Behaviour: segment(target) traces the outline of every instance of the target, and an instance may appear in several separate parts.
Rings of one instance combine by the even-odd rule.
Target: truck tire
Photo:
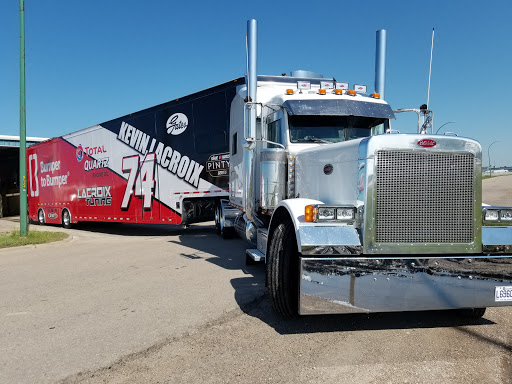
[[[220,203],[216,205],[215,210],[215,227],[218,234],[220,234]]]
[[[281,223],[276,227],[272,236],[269,248],[266,269],[267,276],[268,290],[275,311],[285,317],[294,317],[298,315],[298,293],[299,271],[299,259],[293,224],[288,220]]]
[[[215,226],[218,234],[224,239],[226,239],[234,237],[234,228],[230,227],[225,227],[224,223],[224,219],[221,206],[220,207],[220,203],[216,208],[215,213]]]
[[[39,209],[38,212],[38,224],[40,225],[44,225],[45,223],[45,218],[44,211],[41,209]]]
[[[486,308],[466,308],[462,309],[458,309],[457,314],[461,317],[468,319],[475,319],[473,320],[480,319],[485,314],[486,310]]]
[[[62,226],[67,229],[71,228],[72,227],[71,218],[69,211],[66,209],[65,208],[62,212]]]

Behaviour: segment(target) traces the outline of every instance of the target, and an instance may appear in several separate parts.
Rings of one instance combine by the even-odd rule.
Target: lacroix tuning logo
[[[182,133],[187,129],[188,125],[188,119],[186,115],[182,113],[175,113],[169,117],[166,124],[167,132],[169,134],[174,135],[178,135]]]

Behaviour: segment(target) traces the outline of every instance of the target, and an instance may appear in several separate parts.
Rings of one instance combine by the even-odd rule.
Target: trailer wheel
[[[298,303],[299,259],[293,224],[288,220],[276,226],[269,247],[266,269],[268,286],[268,290],[274,309],[279,313],[285,317],[294,317],[298,315]]]
[[[38,212],[38,221],[39,225],[44,225],[45,223],[45,218],[44,211],[41,209],[39,209]]]
[[[462,309],[458,309],[457,314],[461,317],[468,319],[480,319],[485,314],[486,310],[486,308],[466,308]]]
[[[232,238],[234,235],[234,228],[230,227],[225,227],[224,223],[224,219],[222,209],[220,205],[221,203],[217,206],[216,210],[215,219],[215,224],[217,231],[222,238],[225,239]]]
[[[220,202],[215,208],[215,227],[218,234],[220,234]]]
[[[62,225],[63,227],[68,229],[72,227],[70,214],[68,210],[66,209],[65,208],[62,212]]]

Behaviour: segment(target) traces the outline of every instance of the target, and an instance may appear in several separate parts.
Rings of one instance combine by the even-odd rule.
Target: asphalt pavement
[[[263,265],[245,266],[245,243],[239,239],[223,240],[217,236],[211,222],[190,227],[122,224],[89,224],[68,230],[52,226],[30,228],[67,232],[71,236],[62,242],[0,250],[0,383],[297,383],[326,383],[335,382],[366,383],[512,383],[512,307],[490,308],[480,321],[463,320],[450,312],[427,312],[305,317],[287,321],[274,313],[265,294]],[[484,180],[483,202],[496,205],[512,204],[512,176]],[[1,219],[0,231],[18,227],[17,221]]]

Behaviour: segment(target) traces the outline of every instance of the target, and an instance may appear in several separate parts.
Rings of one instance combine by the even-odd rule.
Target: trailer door
[[[160,216],[159,204],[155,197],[155,191],[157,191],[155,153],[149,153],[144,157],[136,155],[123,158],[123,172],[128,176],[122,203],[123,209],[132,211],[135,215],[136,222],[159,222]]]
[[[147,222],[154,222],[158,223],[160,219],[160,209],[158,191],[158,179],[157,175],[158,169],[155,158],[155,153],[148,153],[140,165],[138,180],[139,178],[139,183],[141,202],[141,211],[142,221]]]

